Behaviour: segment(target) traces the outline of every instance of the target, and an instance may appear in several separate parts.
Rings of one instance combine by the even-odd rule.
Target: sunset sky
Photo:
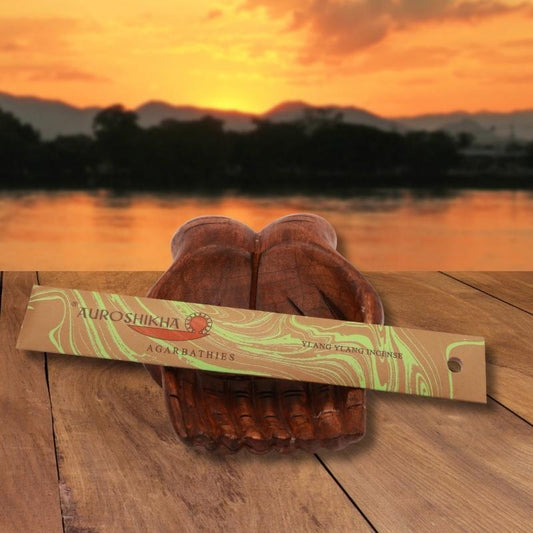
[[[229,0],[173,0],[129,1],[28,0],[0,5],[0,91],[59,99],[78,105],[105,105],[120,102],[132,107],[152,98],[173,103],[261,112],[284,100],[304,100],[316,105],[333,104],[354,105],[388,116],[457,110],[509,110],[533,107],[533,0]]]

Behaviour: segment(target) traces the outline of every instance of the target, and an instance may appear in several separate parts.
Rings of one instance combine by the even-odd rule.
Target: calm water
[[[340,250],[352,263],[364,270],[462,270],[533,269],[533,194],[525,192],[489,191],[467,191],[448,196],[416,196],[407,191],[384,191],[356,198],[336,199],[322,197],[252,198],[229,196],[214,198],[151,195],[115,196],[105,193],[28,193],[0,195],[0,269],[44,269],[83,270],[128,269],[135,270],[166,269],[170,259],[169,242],[174,230],[189,219],[200,215],[219,214],[237,218],[257,231],[277,217],[296,212],[314,212],[328,219],[337,230]]]

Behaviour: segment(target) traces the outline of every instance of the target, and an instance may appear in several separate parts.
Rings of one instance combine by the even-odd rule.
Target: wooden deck
[[[479,335],[486,337],[489,397],[487,406],[370,392],[368,396],[368,426],[366,439],[341,452],[256,457],[245,452],[230,456],[213,455],[185,447],[174,434],[164,407],[163,394],[140,365],[15,351],[15,343],[32,283],[143,295],[160,274],[156,272],[23,272],[6,272],[2,276],[0,370],[0,532],[74,532],[303,531],[480,531],[531,531],[533,513],[533,272],[459,272],[367,273],[383,299],[387,324]]]

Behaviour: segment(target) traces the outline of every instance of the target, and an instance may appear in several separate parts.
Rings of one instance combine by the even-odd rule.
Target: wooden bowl
[[[198,217],[185,224],[175,233],[171,245],[174,262],[147,294],[151,297],[371,323],[383,323],[383,310],[379,296],[363,276],[336,251],[337,238],[332,226],[323,218],[310,214],[295,214],[278,219],[258,233],[236,220],[218,216]],[[302,449],[312,452],[321,447],[339,449],[360,439],[365,433],[365,393],[363,389],[245,376],[240,376],[158,366],[146,366],[154,378],[163,387],[168,411],[176,432],[185,443],[211,450],[237,451],[244,446],[254,454],[275,450],[284,453]]]

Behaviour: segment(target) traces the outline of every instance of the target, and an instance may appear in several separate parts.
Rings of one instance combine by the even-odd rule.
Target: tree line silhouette
[[[209,116],[193,121],[164,120],[157,126],[142,128],[135,113],[117,105],[102,110],[94,119],[92,135],[62,135],[52,140],[43,140],[32,126],[24,124],[11,114],[0,110],[0,173],[3,188],[76,189],[109,188],[120,191],[153,190],[204,193],[214,193],[229,189],[242,192],[335,192],[380,186],[421,186],[426,187],[471,186],[531,186],[533,171],[533,142],[514,163],[522,172],[508,174],[503,182],[500,176],[486,176],[483,167],[471,169],[462,151],[473,141],[467,134],[453,137],[443,132],[410,131],[403,133],[344,123],[339,115],[331,116],[321,114],[290,123],[274,123],[257,119],[251,132],[225,131],[221,121]]]

